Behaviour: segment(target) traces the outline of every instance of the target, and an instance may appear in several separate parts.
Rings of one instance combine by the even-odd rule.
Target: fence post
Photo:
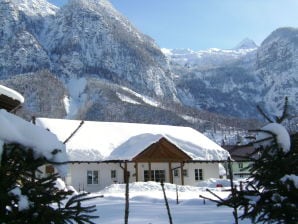
[[[163,180],[162,182],[161,180],[161,185],[164,197],[165,203],[167,210],[169,221],[170,224],[172,224],[172,219],[169,206],[165,191],[164,186]]]

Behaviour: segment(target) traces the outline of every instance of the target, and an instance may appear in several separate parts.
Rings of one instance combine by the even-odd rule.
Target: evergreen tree
[[[246,187],[242,190],[238,190],[227,199],[218,202],[218,205],[224,205],[232,207],[236,206],[243,209],[243,213],[239,218],[250,218],[253,223],[277,223],[294,224],[298,223],[298,165],[298,154],[294,146],[290,147],[290,138],[288,133],[284,127],[280,124],[287,116],[287,97],[286,99],[284,109],[282,116],[274,119],[275,123],[259,108],[260,111],[264,116],[271,123],[257,131],[259,136],[255,142],[255,151],[251,157],[253,161],[248,168],[251,174],[249,178]]]
[[[291,224],[298,223],[298,190],[297,186],[298,174],[298,155],[293,149],[287,150],[281,147],[279,142],[275,133],[268,131],[267,133],[272,135],[272,140],[271,144],[260,145],[255,152],[255,158],[253,158],[253,162],[249,167],[251,175],[247,186],[244,191],[239,191],[236,198],[240,203],[240,207],[244,208],[244,213],[240,218],[250,218],[253,222],[270,223],[274,222]]]
[[[73,191],[60,189],[55,185],[59,174],[53,174],[46,177],[39,175],[39,167],[47,163],[46,159],[42,157],[37,157],[33,150],[22,145],[18,144],[4,144],[0,168],[0,223],[10,224],[11,223],[26,223],[30,224],[39,223],[88,223],[94,223],[90,220],[98,217],[89,214],[96,210],[94,206],[82,206],[82,202],[95,197],[86,197],[86,193],[74,195]]]

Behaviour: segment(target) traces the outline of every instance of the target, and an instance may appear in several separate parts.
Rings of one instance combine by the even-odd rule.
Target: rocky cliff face
[[[1,78],[21,73],[34,72],[41,69],[48,69],[62,79],[66,80],[87,76],[96,77],[133,88],[139,92],[155,97],[170,99],[175,99],[175,91],[168,65],[164,56],[151,38],[142,34],[131,25],[127,19],[118,13],[107,0],[71,0],[65,7],[58,9],[45,1],[29,0],[5,0],[0,3],[1,14],[6,18],[1,21],[1,40],[0,45],[2,49],[0,53],[1,59]]]
[[[66,116],[66,111],[64,103],[68,90],[64,87],[63,83],[47,70],[42,70],[35,73],[29,73],[12,76],[12,77],[4,80],[0,80],[0,83],[13,89],[17,90],[25,97],[25,101],[22,109],[18,111],[21,116],[30,120],[31,116],[42,117],[61,118]]]
[[[43,30],[41,37],[41,42],[48,53],[51,61],[52,70],[56,73],[62,75],[66,78],[89,76],[101,78],[118,84],[127,86],[140,92],[146,94],[156,97],[173,99],[175,96],[175,91],[168,65],[164,56],[151,38],[142,34],[131,25],[128,20],[118,13],[108,1],[104,0],[71,0],[66,6],[59,10],[47,28]]]
[[[33,15],[27,9],[34,6],[25,4],[25,2],[13,0],[14,1],[5,0],[0,2],[0,14],[2,18],[0,20],[0,32],[1,36],[0,41],[0,78],[7,77],[12,75],[29,72],[36,71],[50,67],[50,61],[46,51],[43,48],[36,35],[35,31],[40,30],[37,25],[39,21],[44,21],[49,14],[45,12],[40,15],[39,14]],[[32,4],[38,2],[33,0]],[[41,4],[46,2],[40,1]],[[55,13],[52,10],[51,13]]]
[[[285,96],[289,97],[292,115],[297,115],[298,107],[297,103],[298,97],[298,28],[281,28],[276,30],[264,40],[257,53],[256,64],[256,74],[260,80],[260,88],[262,92],[260,101],[265,105],[267,105],[267,110],[277,113],[276,108],[282,108],[282,102]]]

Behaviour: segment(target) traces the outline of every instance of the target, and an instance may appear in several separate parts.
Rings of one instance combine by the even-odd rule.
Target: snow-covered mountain
[[[167,57],[170,61],[173,67],[177,66],[180,67],[184,67],[187,69],[194,69],[198,68],[202,70],[203,69],[210,69],[218,67],[225,66],[231,64],[248,55],[254,54],[258,48],[254,47],[256,48],[242,49],[242,48],[230,50],[225,50],[213,48],[206,50],[194,51],[190,49],[167,49],[163,48],[162,51]]]
[[[258,49],[256,61],[256,73],[260,81],[260,89],[262,90],[261,101],[267,106],[267,110],[270,111],[277,112],[275,108],[281,108],[284,95],[289,97],[290,106],[292,110],[292,115],[297,115],[298,109],[297,101],[298,101],[298,28],[280,28],[271,33],[263,42],[259,49]]]
[[[1,77],[28,72],[34,72],[41,69],[48,69],[66,82],[70,79],[85,76],[96,77],[130,87],[144,94],[165,99],[175,99],[175,90],[170,71],[164,56],[151,38],[141,33],[131,25],[129,21],[114,9],[112,5],[106,0],[70,0],[68,4],[59,9],[45,1],[29,0],[5,0],[0,3],[1,15],[7,17],[1,21],[1,32],[5,35],[1,39],[0,46],[4,48],[0,52]]]
[[[30,0],[6,0],[0,2],[0,15],[4,15],[5,19],[1,20],[0,32],[2,35],[0,41],[0,82],[20,91],[27,98],[22,110],[36,116],[63,117],[77,119],[156,123],[190,126],[189,122],[167,107],[178,104],[172,74],[165,56],[151,38],[141,33],[131,25],[127,19],[115,10],[108,0],[72,0],[66,5],[60,9],[44,1]]]
[[[256,43],[252,40],[248,38],[243,39],[239,44],[238,42],[237,46],[233,49],[254,49],[258,47]]]
[[[16,89],[25,96],[26,101],[23,107],[24,117],[28,112],[32,115],[63,118],[151,123],[191,126],[202,131],[209,128],[220,129],[226,125],[248,127],[247,122],[216,115],[209,112],[248,118],[255,117],[255,104],[265,102],[272,108],[276,99],[280,99],[276,105],[280,106],[285,93],[290,92],[290,103],[297,99],[297,79],[294,74],[297,69],[297,41],[293,36],[297,35],[297,29],[284,29],[277,31],[274,38],[268,37],[258,49],[253,42],[247,39],[230,50],[211,49],[206,51],[178,50],[160,49],[151,38],[140,32],[106,0],[70,0],[62,9],[52,5],[45,0],[0,0],[0,78],[0,83]],[[282,73],[284,78],[280,83],[278,73]],[[274,81],[276,85],[269,85]]]
[[[291,107],[292,114],[297,114],[298,107],[296,103],[298,98],[298,68],[297,64],[298,58],[298,29],[294,28],[281,28],[275,31],[264,40],[260,47],[256,47],[255,43],[249,40],[245,40],[239,44],[233,50],[219,50],[211,49],[207,51],[172,50],[163,49],[171,65],[172,70],[176,74],[175,79],[178,94],[178,98],[186,105],[192,106],[214,112],[239,117],[253,117],[257,115],[256,105],[261,104],[270,113],[280,115],[284,102],[285,96],[288,96]]]
[[[112,5],[106,0],[71,0],[67,5],[57,12],[56,16],[46,29],[43,30],[41,37],[44,48],[46,49],[50,56],[52,69],[56,73],[62,74],[67,78],[73,78],[85,76],[93,76],[105,79],[121,85],[125,85],[142,93],[163,98],[174,98],[175,90],[172,80],[171,75],[164,56],[151,38],[141,33],[131,25],[129,21],[114,9]]]

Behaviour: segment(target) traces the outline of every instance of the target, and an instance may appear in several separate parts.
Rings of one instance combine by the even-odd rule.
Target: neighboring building
[[[70,160],[68,176],[66,179],[67,184],[71,185],[78,190],[85,190],[91,192],[97,191],[114,183],[126,183],[125,174],[129,174],[129,182],[142,181],[162,181],[176,184],[187,185],[196,185],[199,181],[211,178],[219,178],[219,163],[226,161],[229,156],[228,152],[212,141],[197,131],[191,128],[162,125],[139,124],[131,123],[103,122],[97,122],[85,121],[83,124],[66,144],[67,152]],[[48,129],[55,134],[62,141],[66,140],[74,131],[79,125],[81,121],[56,119],[38,118],[35,123]],[[47,172],[53,172],[49,166]]]
[[[250,158],[255,149],[254,149],[253,145],[244,145],[246,146],[232,145],[234,146],[228,145],[230,146],[222,146],[230,153],[232,160],[232,167],[233,177],[234,179],[245,178],[249,176],[250,174],[248,169],[246,168],[253,162]],[[225,164],[226,170],[227,168],[227,164]]]
[[[14,112],[17,108],[21,106],[21,105],[24,101],[24,97],[20,94],[14,90],[13,90],[2,85],[0,85],[0,109],[4,109],[9,112]]]

